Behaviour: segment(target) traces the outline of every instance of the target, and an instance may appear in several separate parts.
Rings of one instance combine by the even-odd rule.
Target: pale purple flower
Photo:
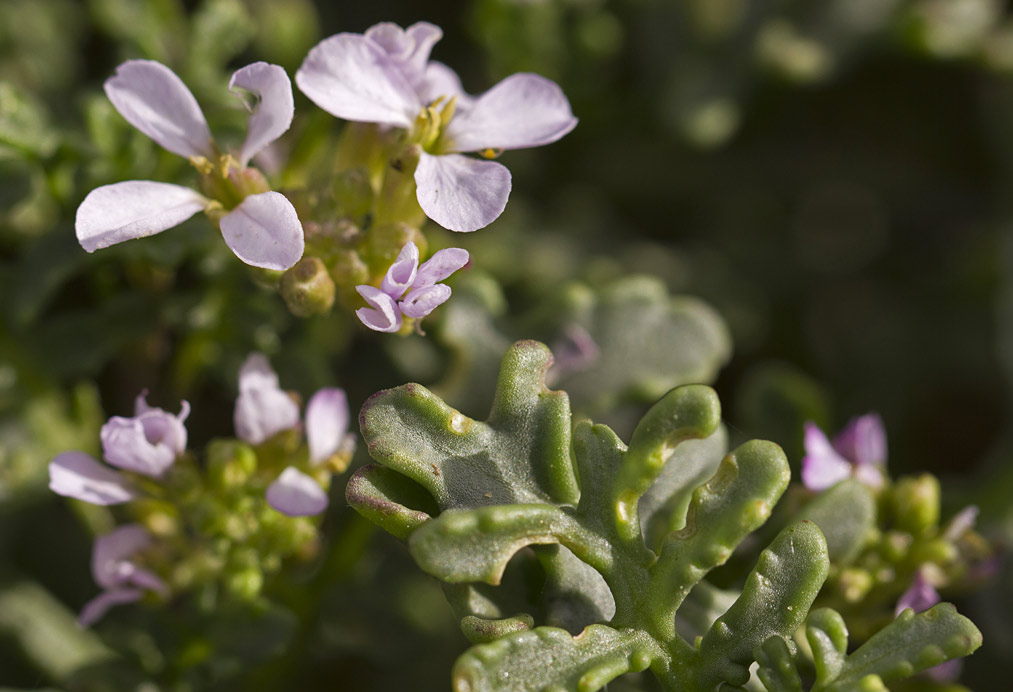
[[[306,435],[310,458],[310,463],[314,465],[321,464],[340,451],[352,451],[354,447],[355,437],[348,433],[349,419],[349,409],[345,392],[339,388],[324,388],[317,391],[310,399],[306,408]]]
[[[260,444],[281,431],[296,428],[300,422],[299,408],[295,401],[280,387],[278,378],[264,354],[253,353],[245,361],[239,374],[239,391],[233,416],[237,435],[250,444]],[[347,432],[350,420],[346,393],[340,388],[322,388],[311,397],[306,410],[306,433],[310,464],[314,466],[324,463],[336,453],[354,451],[355,437]],[[268,488],[266,495],[269,504],[278,511],[289,516],[316,515],[326,509],[328,502],[326,493],[314,479],[293,467],[287,467]]]
[[[187,433],[183,424],[190,412],[189,402],[182,400],[180,413],[176,415],[148,405],[145,399],[146,392],[142,392],[135,401],[135,416],[130,418],[114,416],[102,427],[100,434],[105,460],[110,464],[129,471],[156,478],[161,477],[165,472],[186,449]],[[103,465],[88,454],[78,451],[67,451],[55,457],[49,466],[50,489],[57,493],[97,505],[108,505],[126,502],[139,495],[123,475]]]
[[[287,131],[294,111],[290,80],[282,67],[261,62],[245,66],[233,74],[229,87],[241,99],[244,91],[254,96],[246,135],[237,159],[220,155],[203,114],[192,93],[172,70],[154,60],[131,60],[119,65],[116,75],[104,83],[108,98],[125,119],[164,148],[188,159],[218,179],[242,200],[219,219],[219,227],[228,246],[245,264],[280,271],[293,266],[303,255],[304,243],[303,229],[293,205],[280,193],[258,189],[251,195],[249,173],[260,174],[246,169],[249,159]],[[152,235],[178,225],[200,210],[221,214],[221,205],[192,189],[172,184],[148,181],[129,181],[95,188],[78,207],[75,226],[80,245],[89,252],[128,240]]]
[[[456,74],[442,63],[428,60],[430,51],[443,32],[431,23],[419,22],[403,30],[393,23],[378,24],[363,34],[340,33],[315,45],[296,74],[296,84],[316,104],[333,115],[350,121],[369,122],[406,129],[410,139],[423,147],[415,175],[418,202],[428,218],[453,231],[470,232],[488,225],[502,213],[511,190],[511,175],[505,167],[493,161],[463,156],[462,152],[479,152],[492,157],[497,151],[545,145],[560,139],[578,123],[563,92],[554,82],[536,74],[522,73],[511,75],[480,96],[472,97],[465,93]]]
[[[266,498],[271,507],[277,511],[288,516],[305,516],[319,514],[325,510],[328,504],[328,496],[321,486],[312,478],[294,467],[288,466],[268,488],[266,492]]]
[[[158,408],[150,407],[145,400],[146,392],[142,392],[135,401],[135,416],[131,418],[114,416],[103,426],[100,435],[105,459],[110,465],[154,477],[160,477],[186,449],[187,433],[183,424],[190,412],[189,402],[183,401],[179,415],[173,415]]]
[[[127,480],[119,473],[103,465],[90,455],[79,451],[69,451],[60,454],[51,461],[49,467],[50,489],[60,495],[71,497],[96,505],[111,505],[127,502],[138,496]]]
[[[300,417],[298,405],[289,394],[280,388],[278,377],[263,354],[253,353],[248,356],[239,373],[239,392],[234,411],[234,424],[237,436],[248,443],[259,444],[278,433],[296,427],[299,423]]]
[[[79,616],[79,623],[83,626],[89,626],[102,617],[111,606],[141,600],[145,591],[153,591],[163,596],[169,592],[166,584],[154,573],[137,565],[134,560],[137,554],[150,546],[152,537],[141,525],[129,524],[120,527],[96,539],[92,557],[92,571],[95,581],[103,588],[103,592],[86,604]]]
[[[884,472],[887,455],[886,436],[882,421],[878,414],[872,413],[852,419],[831,443],[821,429],[812,422],[806,422],[804,441],[806,455],[802,461],[802,481],[807,488],[818,491],[831,487],[840,481],[852,476],[873,488],[880,488],[884,482]]]
[[[356,313],[362,323],[371,329],[383,332],[397,332],[402,326],[402,316],[417,319],[425,317],[452,295],[451,287],[438,283],[466,265],[469,260],[469,252],[459,248],[449,248],[438,251],[427,261],[419,266],[419,248],[410,240],[403,248],[384,276],[380,288],[368,285],[360,285],[355,288],[371,307],[357,309]]]

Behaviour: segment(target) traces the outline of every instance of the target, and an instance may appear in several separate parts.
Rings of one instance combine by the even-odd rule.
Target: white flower
[[[412,139],[422,145],[423,150],[415,174],[418,202],[428,217],[450,230],[468,232],[487,226],[502,213],[512,187],[509,170],[496,162],[464,156],[460,152],[479,152],[488,157],[501,150],[534,147],[554,142],[569,132],[577,123],[564,94],[554,82],[535,74],[520,73],[510,76],[476,98],[465,93],[456,74],[445,65],[428,60],[430,50],[442,35],[440,28],[421,21],[404,30],[391,23],[378,24],[363,34],[340,33],[314,46],[296,74],[296,84],[316,104],[333,115],[351,121],[378,123],[408,130]]]
[[[228,155],[220,157],[203,114],[192,93],[174,72],[159,62],[133,59],[120,65],[115,76],[105,82],[105,91],[111,102],[127,121],[167,150],[190,159],[223,190],[222,199],[211,200],[193,189],[166,183],[147,181],[126,181],[93,189],[78,208],[75,225],[79,243],[89,252],[128,240],[149,236],[178,225],[202,209],[220,217],[218,223],[226,243],[241,260],[253,266],[277,270],[288,269],[301,258],[304,247],[303,229],[293,206],[282,194],[268,190],[258,170],[247,168],[248,160],[288,130],[294,111],[290,80],[282,67],[260,62],[241,68],[233,75],[228,88],[253,93],[256,102],[249,117],[247,135],[237,160]]]

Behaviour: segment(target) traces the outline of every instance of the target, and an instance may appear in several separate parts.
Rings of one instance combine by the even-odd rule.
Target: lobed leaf
[[[694,492],[684,529],[670,535],[663,544],[658,562],[652,569],[649,599],[654,605],[651,615],[657,626],[669,636],[673,635],[675,613],[691,588],[713,568],[724,563],[743,538],[762,524],[790,481],[790,472],[787,460],[778,446],[765,441],[751,441],[726,456],[714,477]]]
[[[698,679],[701,688],[709,689],[721,682],[744,684],[749,678],[749,665],[753,662],[753,650],[773,635],[789,638],[801,624],[827,575],[829,563],[825,539],[817,526],[811,522],[804,521],[786,527],[760,556],[756,567],[747,579],[742,594],[727,612],[718,619],[702,639],[699,648],[703,665]]]
[[[907,608],[891,623],[878,632],[847,658],[838,676],[826,689],[833,692],[844,692],[856,686],[868,676],[876,676],[885,681],[906,677],[949,660],[968,655],[975,651],[982,643],[981,633],[970,620],[958,614],[954,606],[948,603],[941,603],[917,615]]]
[[[664,665],[667,661],[666,655],[657,642],[638,630],[619,630],[603,625],[592,625],[575,637],[560,628],[544,627],[507,636],[494,642],[475,646],[459,658],[453,669],[453,688],[455,692],[487,692],[524,690],[529,692],[550,691],[593,692],[602,688],[611,680],[624,673],[642,671],[656,663]]]

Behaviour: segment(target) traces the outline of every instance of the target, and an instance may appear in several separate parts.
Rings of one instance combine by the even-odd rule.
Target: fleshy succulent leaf
[[[790,481],[790,472],[787,460],[779,447],[770,442],[752,441],[741,446],[726,456],[714,477],[694,492],[684,529],[670,535],[663,544],[658,562],[653,568],[650,589],[651,599],[655,606],[651,615],[670,637],[674,627],[674,615],[691,587],[704,577],[708,571],[725,562],[742,539],[762,524]]]
[[[873,636],[846,659],[838,676],[826,688],[818,687],[813,689],[841,692],[852,689],[869,676],[876,676],[885,681],[907,677],[952,659],[969,655],[982,644],[981,633],[968,619],[958,614],[952,603],[941,603],[928,610],[918,614],[909,609],[902,612],[896,619]]]
[[[828,608],[822,608],[811,612],[806,625],[806,639],[812,652],[816,675],[816,685],[821,686],[827,684],[839,675],[844,664],[847,653],[848,633],[844,620],[836,611]]]
[[[826,539],[831,560],[838,565],[850,564],[866,544],[875,525],[877,512],[875,499],[867,486],[856,479],[846,479],[823,492],[796,515],[798,519],[808,519],[817,524],[823,532]]]
[[[420,486],[404,476],[378,464],[368,464],[355,471],[346,488],[346,499],[360,514],[401,540],[407,540],[408,535],[432,517],[429,513],[410,507],[433,505],[432,499]]]
[[[757,676],[769,692],[802,692],[801,678],[797,670],[791,646],[785,639],[779,636],[771,636],[753,653],[758,665]]]
[[[687,512],[694,490],[713,476],[728,450],[728,434],[722,425],[710,436],[701,440],[686,440],[674,450],[655,482],[641,498],[638,509],[643,533],[648,547],[657,551],[664,536],[673,531],[684,528]]]
[[[665,661],[667,656],[654,640],[638,630],[618,630],[602,625],[592,625],[575,638],[563,629],[544,627],[507,636],[496,641],[474,647],[458,659],[453,672],[453,689],[457,692],[488,692],[522,690],[571,690],[575,692],[593,692],[602,688],[611,680],[626,672],[645,670],[656,661]]]
[[[522,547],[535,544],[561,543],[591,564],[610,560],[608,545],[599,537],[592,534],[556,506],[536,504],[486,506],[472,510],[448,510],[416,531],[409,541],[411,553],[422,569],[448,583],[482,581],[492,584],[498,583],[511,557]]]
[[[753,650],[773,635],[790,637],[803,621],[827,575],[829,564],[825,539],[816,524],[804,521],[787,526],[760,555],[756,567],[747,579],[742,595],[728,611],[718,619],[701,641],[699,649],[704,663],[699,678],[701,688],[709,689],[723,681],[743,685],[749,678],[749,666],[753,659]]]
[[[687,385],[671,390],[647,412],[635,429],[618,475],[613,484],[615,500],[617,528],[622,538],[628,540],[640,540],[641,532],[637,503],[661,472],[679,442],[691,439],[703,439],[713,434],[720,424],[720,404],[714,391],[702,385]]]

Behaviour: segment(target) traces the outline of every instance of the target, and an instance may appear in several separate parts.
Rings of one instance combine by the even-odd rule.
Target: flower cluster
[[[178,416],[148,405],[145,392],[136,398],[134,417],[112,417],[102,426],[100,437],[106,466],[82,451],[67,451],[50,462],[50,489],[59,494],[97,505],[127,505],[140,523],[127,523],[96,539],[92,561],[93,576],[104,592],[87,604],[79,617],[83,625],[94,623],[113,605],[140,600],[147,591],[166,597],[180,586],[170,574],[160,574],[146,562],[148,552],[177,551],[176,559],[185,560],[205,549],[218,551],[211,561],[226,570],[232,552],[269,551],[268,564],[277,564],[277,557],[294,553],[306,538],[305,527],[286,523],[323,512],[329,503],[326,490],[331,474],[345,470],[355,449],[355,437],[348,433],[349,417],[347,398],[343,390],[325,387],[312,396],[306,409],[304,446],[298,403],[279,387],[278,378],[263,355],[255,352],[242,365],[234,414],[235,431],[244,444],[219,439],[210,446],[202,473],[197,473],[196,459],[188,453],[185,423],[191,409],[185,400]],[[189,540],[193,545],[170,548],[160,540],[168,536]],[[265,516],[274,511],[292,519],[279,520]],[[152,507],[169,508],[154,510],[159,518],[151,520]]]
[[[360,285],[355,288],[371,307],[358,309],[357,315],[364,325],[376,331],[397,332],[403,324],[403,318],[420,319],[428,315],[438,306],[448,300],[452,292],[449,286],[439,283],[469,262],[469,252],[459,248],[450,248],[438,251],[426,263],[419,264],[419,250],[414,242],[408,242],[386,273],[379,288],[369,285]]]

